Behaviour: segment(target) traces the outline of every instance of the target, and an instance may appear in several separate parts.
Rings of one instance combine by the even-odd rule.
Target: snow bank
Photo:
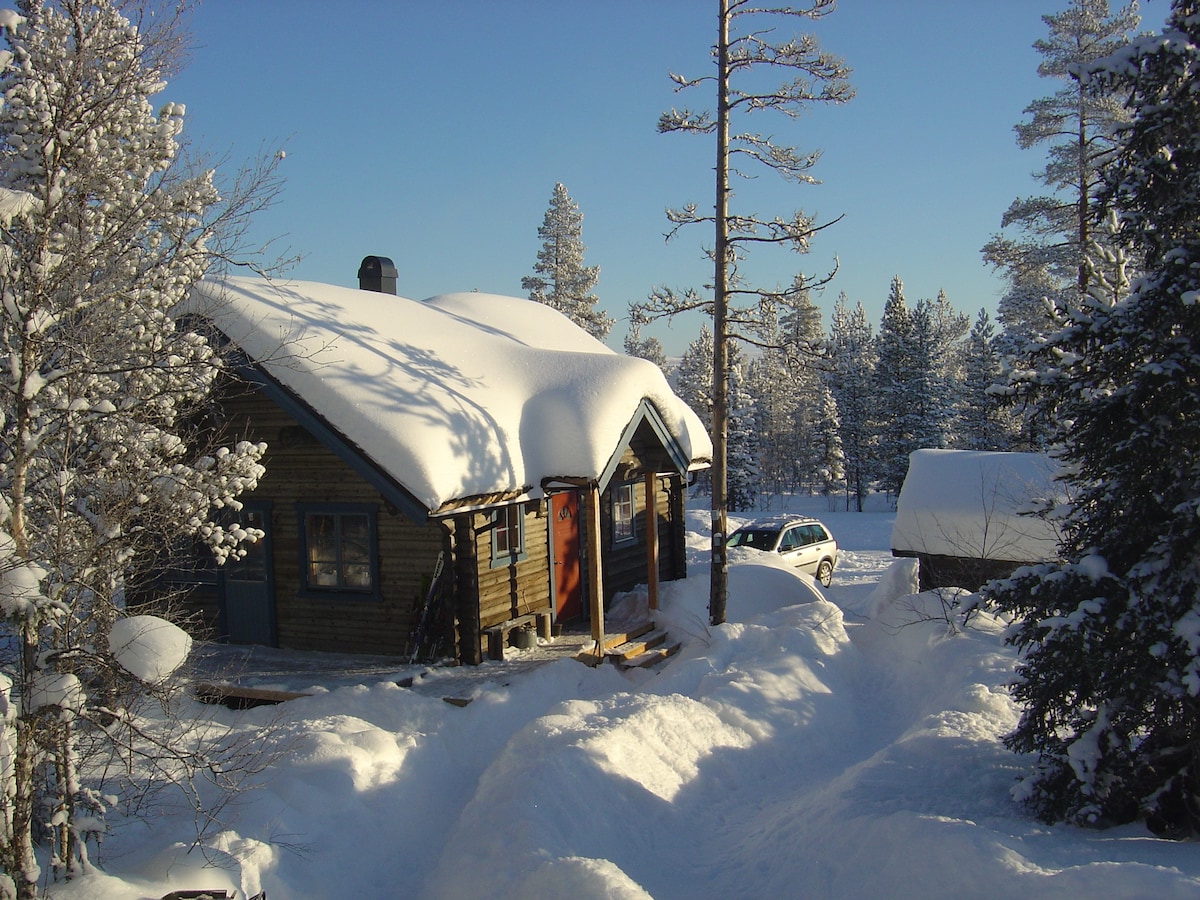
[[[558,475],[595,479],[606,469],[621,434],[647,400],[689,461],[709,459],[712,446],[699,419],[673,392],[655,364],[617,354],[547,306],[526,300],[476,293],[445,295],[421,302],[388,294],[305,282],[274,283],[259,279],[229,278],[219,283],[204,282],[194,290],[186,310],[204,314],[274,378],[303,399],[341,433],[348,436],[432,511],[451,499],[514,491],[540,496],[542,479]]]
[[[1062,488],[1054,483],[1055,464],[1045,454],[924,449],[911,453],[909,468],[897,502],[897,512],[891,539],[892,550],[955,557],[1037,563],[1055,558],[1058,536],[1051,522],[1028,514],[1040,503],[1059,496]]]
[[[389,682],[336,688],[276,707],[217,714],[237,732],[252,733],[281,753],[258,789],[237,798],[237,816],[209,849],[223,869],[207,869],[190,847],[191,808],[165,809],[151,821],[114,821],[104,847],[110,875],[91,874],[53,888],[54,900],[109,900],[161,896],[173,888],[236,886],[244,893],[323,900],[350,897],[487,897],[653,898],[762,897],[1028,900],[1032,898],[1191,898],[1200,894],[1200,859],[1193,844],[1158,840],[1140,826],[1105,832],[1043,826],[1025,817],[1009,790],[1031,766],[1000,743],[1018,716],[1005,688],[1013,674],[1013,651],[1003,643],[1003,624],[979,613],[973,627],[955,632],[933,617],[933,597],[908,593],[912,572],[891,562],[877,518],[852,514],[826,520],[848,552],[829,589],[815,589],[792,572],[756,562],[731,567],[728,624],[707,626],[708,572],[701,563],[689,580],[662,585],[660,617],[686,646],[656,671],[627,673],[560,660],[524,673],[500,663],[428,671],[451,693],[456,679],[470,677],[473,701],[463,708]],[[869,526],[877,542],[862,543]]]

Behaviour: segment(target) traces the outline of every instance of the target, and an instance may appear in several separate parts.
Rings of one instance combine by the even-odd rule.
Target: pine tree
[[[740,354],[735,354],[730,364],[729,395],[729,446],[728,493],[730,506],[734,511],[747,512],[756,508],[761,478],[758,462],[760,443],[755,401],[746,385],[746,368]]]
[[[167,771],[183,772],[198,763],[194,748],[174,755],[169,739],[134,722],[133,703],[155,689],[122,670],[120,648],[112,645],[126,578],[173,538],[195,538],[223,560],[249,535],[237,525],[238,494],[257,483],[263,446],[243,444],[206,453],[208,419],[199,413],[223,366],[203,336],[170,316],[172,309],[212,263],[222,237],[273,194],[271,164],[221,199],[211,170],[189,171],[178,146],[184,108],[168,102],[156,114],[149,103],[178,61],[184,37],[171,13],[144,17],[141,31],[120,12],[131,5],[101,0],[59,0],[55,4],[23,3],[24,17],[8,14],[0,81],[0,378],[0,611],[18,652],[4,663],[0,684],[0,895],[33,898],[39,877],[33,842],[34,830],[48,833],[56,872],[69,874],[87,866],[84,824],[101,814],[104,802],[85,780],[78,758],[82,741],[104,741],[113,766],[135,772],[133,754],[155,749]]]
[[[894,496],[898,494],[907,472],[909,456],[918,446],[918,437],[923,426],[922,415],[927,397],[921,396],[919,403],[913,398],[918,389],[917,380],[925,375],[915,354],[913,316],[904,299],[902,280],[896,275],[892,281],[876,341],[876,361],[873,376],[876,404],[873,418],[877,426],[878,436],[876,452],[880,488]]]
[[[844,465],[846,508],[850,509],[853,496],[855,509],[860,512],[874,480],[875,434],[872,419],[875,401],[873,384],[876,361],[876,346],[871,327],[861,303],[857,303],[853,311],[847,310],[847,297],[841,294],[835,304],[830,332],[830,391],[836,403],[839,419],[838,434]]]
[[[912,313],[912,367],[909,401],[912,416],[914,448],[942,449],[957,446],[959,434],[958,412],[965,374],[962,341],[968,330],[969,320],[955,310],[943,292],[939,292],[936,301],[921,299]]]
[[[635,314],[631,319],[629,329],[624,340],[623,347],[624,351],[627,355],[647,360],[653,362],[665,373],[668,368],[668,361],[662,344],[655,336],[641,337],[641,323]]]
[[[745,376],[745,388],[754,399],[758,432],[758,465],[760,476],[760,491],[769,494],[779,494],[792,489],[794,482],[794,466],[798,450],[793,425],[793,414],[802,390],[794,382],[789,365],[789,355],[779,328],[778,309],[773,303],[764,303],[758,333],[764,345],[757,356],[747,365]]]
[[[585,248],[582,242],[582,214],[561,183],[556,183],[542,224],[538,230],[538,236],[543,242],[534,267],[534,275],[522,278],[522,289],[528,291],[530,299],[547,305],[563,313],[597,339],[603,340],[611,329],[614,320],[597,307],[598,299],[592,292],[598,282],[599,266],[583,266]]]
[[[698,224],[712,227],[714,240],[707,254],[713,263],[712,298],[706,302],[692,289],[680,295],[664,289],[650,296],[653,314],[671,316],[689,310],[702,310],[711,315],[714,347],[712,402],[713,438],[711,546],[709,618],[713,626],[725,622],[728,563],[726,553],[730,344],[753,325],[757,308],[764,296],[786,303],[796,290],[771,292],[748,287],[737,266],[751,247],[777,247],[807,253],[813,235],[824,227],[812,216],[796,210],[790,216],[769,218],[731,210],[731,177],[761,166],[796,184],[814,183],[811,173],[820,153],[801,153],[750,127],[747,117],[771,110],[794,118],[804,107],[818,103],[839,104],[853,98],[848,69],[840,59],[821,49],[812,34],[773,41],[776,24],[791,19],[817,20],[835,10],[836,0],[811,0],[803,6],[760,7],[741,0],[717,0],[717,34],[710,58],[714,68],[709,74],[690,79],[672,72],[671,77],[680,92],[702,86],[715,88],[715,112],[673,108],[659,117],[659,132],[713,136],[716,151],[715,202],[709,215],[694,203],[667,212],[673,235],[684,226]],[[774,84],[771,74],[782,74],[786,81]],[[832,273],[815,282],[828,283]]]
[[[986,310],[981,309],[968,336],[968,348],[963,389],[958,417],[960,424],[959,448],[971,450],[1007,450],[1011,448],[1014,424],[1011,410],[1001,405],[1001,396],[997,389],[1001,382],[1001,361],[996,350],[995,328]]]
[[[712,333],[705,321],[701,326],[699,335],[690,343],[682,357],[675,373],[675,389],[680,398],[684,400],[700,418],[706,428],[711,428],[712,408],[711,392],[712,388]]]
[[[1079,297],[1086,293],[1091,272],[1085,260],[1096,235],[1092,233],[1089,201],[1099,182],[1101,170],[1114,151],[1116,129],[1128,119],[1121,94],[1085,89],[1071,76],[1074,69],[1106,55],[1126,42],[1139,23],[1133,2],[1112,14],[1108,0],[1071,0],[1066,11],[1042,17],[1049,34],[1032,45],[1043,56],[1037,74],[1064,83],[1054,94],[1031,103],[1024,111],[1029,118],[1015,127],[1018,144],[1023,150],[1048,143],[1047,165],[1035,175],[1053,194],[1015,200],[1003,217],[1003,227],[1019,229],[1020,239],[996,235],[983,249],[985,259],[1006,273],[1014,284],[1026,279],[1027,273],[1041,272],[1056,279],[1058,291]]]
[[[1060,408],[1055,436],[1073,498],[1062,547],[1064,562],[1024,572],[993,592],[999,607],[1021,617],[1013,638],[1022,655],[1013,691],[1024,711],[1008,746],[1039,758],[1023,794],[1039,818],[1103,825],[1144,817],[1152,831],[1178,837],[1200,835],[1200,573],[1196,552],[1200,537],[1200,302],[1200,2],[1176,0],[1162,34],[1142,38],[1081,72],[1085,87],[1106,94],[1126,91],[1133,120],[1120,135],[1121,151],[1105,171],[1100,202],[1118,210],[1121,237],[1144,265],[1126,297],[1113,304],[1108,296],[1089,299],[1080,311],[1063,311],[1064,324],[1034,358],[1042,365],[1029,376],[1049,386]]]

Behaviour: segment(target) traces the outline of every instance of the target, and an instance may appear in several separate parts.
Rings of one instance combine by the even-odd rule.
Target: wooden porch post
[[[454,534],[457,596],[456,601],[456,616],[458,627],[459,661],[464,664],[477,665],[482,662],[480,635],[480,611],[478,581],[478,563],[475,532],[473,526],[473,513],[454,516]]]
[[[586,490],[586,533],[587,555],[587,582],[592,639],[596,642],[597,663],[603,659],[604,627],[604,602],[602,578],[601,542],[600,493],[597,483],[591,483]]]
[[[648,471],[645,476],[646,512],[645,521],[646,535],[648,610],[658,610],[659,567],[658,554],[658,514],[657,507],[658,497],[656,472]]]

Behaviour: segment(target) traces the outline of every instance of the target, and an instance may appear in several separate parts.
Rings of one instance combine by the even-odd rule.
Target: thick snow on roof
[[[1055,464],[1045,454],[922,449],[911,454],[908,472],[899,495],[891,542],[892,550],[967,558],[1027,562],[1049,561],[1056,556],[1057,536],[1053,525],[1042,518],[1026,515],[1038,502],[1061,495],[1062,488],[1054,483]]]
[[[317,283],[230,277],[219,282],[204,282],[194,290],[187,310],[203,314],[276,380],[297,395],[433,512],[450,500],[521,490],[538,496],[544,477],[599,478],[643,400],[650,401],[688,461],[708,460],[712,446],[697,416],[672,392],[659,368],[651,363],[617,354],[547,306],[526,300],[478,293],[449,294],[425,301]]]

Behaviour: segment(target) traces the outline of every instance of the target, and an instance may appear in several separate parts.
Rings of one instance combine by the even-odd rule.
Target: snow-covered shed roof
[[[1054,560],[1057,548],[1057,534],[1052,524],[1041,517],[1025,515],[1047,499],[1061,496],[1062,488],[1054,482],[1056,465],[1046,454],[922,449],[911,453],[909,468],[899,496],[891,541],[893,551],[976,559],[986,559],[1027,563]]]
[[[429,513],[457,501],[496,495],[541,494],[543,481],[556,478],[599,480],[607,473],[627,431],[643,418],[668,439],[680,470],[709,461],[712,446],[699,419],[672,391],[655,364],[614,352],[553,309],[532,301],[474,292],[443,295],[420,302],[390,294],[308,282],[230,277],[196,285],[184,311],[207,318],[267,376],[287,391],[399,483]]]

